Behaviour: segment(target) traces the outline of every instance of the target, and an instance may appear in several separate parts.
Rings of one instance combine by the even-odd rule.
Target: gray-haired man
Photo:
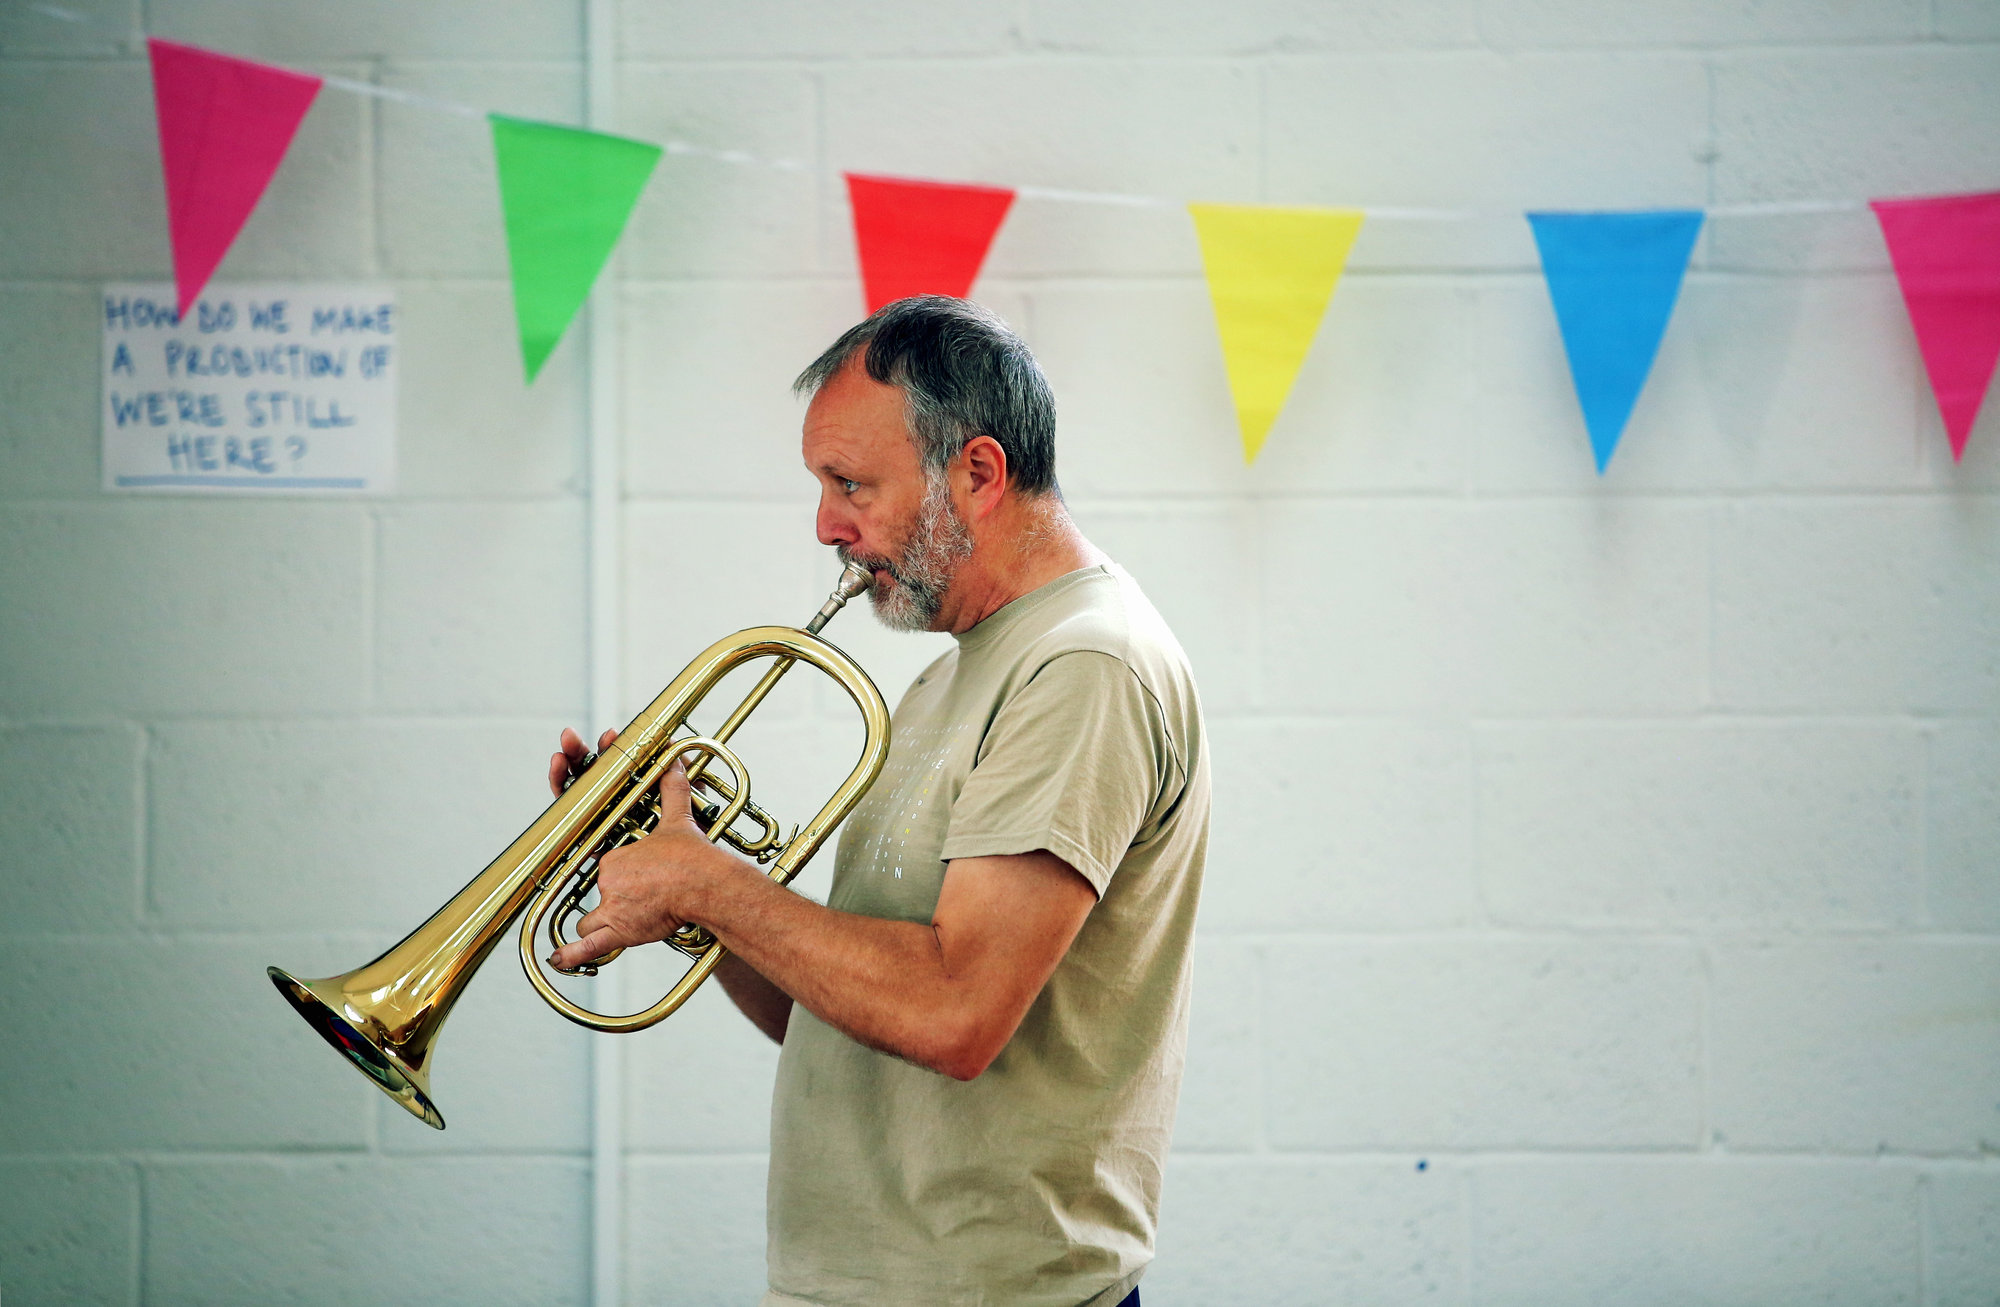
[[[1136,583],[1077,531],[1054,482],[1054,401],[1031,354],[997,317],[965,301],[923,296],[889,305],[846,334],[803,374],[805,464],[819,481],[818,540],[873,568],[875,610],[892,627],[951,632],[957,645],[920,675],[897,707],[885,772],[844,826],[826,906],[781,888],[681,819],[603,861],[600,905],[557,961],[565,966],[699,922],[731,950],[718,974],[739,1008],[783,1047],[775,1092],[769,1203],[769,1304],[1035,1304],[1104,1307],[1130,1300],[1152,1254],[1158,1199],[1184,1054],[1191,935],[1207,837],[1210,781],[1198,697],[1182,651]],[[550,769],[556,787],[584,745],[568,731]],[[685,779],[675,772],[662,785],[665,812],[686,813]]]

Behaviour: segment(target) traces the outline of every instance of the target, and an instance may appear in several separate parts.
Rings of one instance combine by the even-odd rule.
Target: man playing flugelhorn
[[[603,857],[597,907],[552,962],[564,968],[699,923],[730,951],[716,973],[744,1015],[783,1046],[774,1094],[766,1304],[1035,1304],[1104,1307],[1130,1302],[1153,1249],[1159,1193],[1185,1049],[1190,943],[1208,830],[1209,777],[1199,700],[1182,650],[1132,578],[1086,540],[1069,516],[1054,478],[1054,399],[1028,348],[993,314],[962,300],[923,296],[891,303],[846,333],[801,375],[804,462],[820,484],[817,538],[873,570],[872,606],[891,627],[949,632],[957,645],[919,675],[896,709],[887,765],[843,829],[826,906],[769,881],[753,863],[708,842],[690,818],[687,779],[678,766],[661,782],[663,818],[655,834]],[[549,776],[558,792],[585,745],[567,730]]]

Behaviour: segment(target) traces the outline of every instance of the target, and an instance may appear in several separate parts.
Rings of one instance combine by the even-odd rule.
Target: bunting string
[[[1028,185],[1013,186],[1016,197],[1050,202],[1182,210],[1189,201],[1169,196]],[[1340,201],[1325,207],[1365,209],[1370,221],[1463,221],[1516,220],[1523,210],[1516,208],[1416,207]],[[1802,200],[1701,205],[1709,218],[1787,216],[1867,212],[1866,199],[1810,199]],[[459,102],[329,74],[314,74],[327,86],[362,96],[484,121],[493,112]],[[746,151],[671,139],[649,141],[671,156],[700,158],[719,163],[794,172],[813,171],[812,165],[790,158],[762,156]],[[27,8],[70,23],[102,27],[95,19],[43,3],[32,3]],[[268,67],[297,71],[281,65],[266,63]]]
[[[1195,227],[1246,461],[1255,461],[1311,349],[1363,222],[1459,223],[1527,218],[1598,472],[1603,476],[1652,368],[1704,221],[1872,213],[1886,243],[1955,459],[1961,457],[2000,356],[2000,193],[1861,199],[1797,199],[1651,209],[1537,211],[1388,205],[1308,206],[1195,203],[1160,195],[1028,185],[1014,186],[844,172],[867,309],[915,294],[968,295],[1012,206],[1019,200],[1185,212]],[[320,89],[328,88],[490,124],[525,373],[531,383],[588,296],[663,154],[798,174],[819,170],[802,161],[680,140],[648,141],[488,112],[446,99],[339,76],[314,74],[148,37],[179,307],[187,312],[259,201]],[[95,26],[91,19],[56,5],[32,2],[27,8],[61,21]]]

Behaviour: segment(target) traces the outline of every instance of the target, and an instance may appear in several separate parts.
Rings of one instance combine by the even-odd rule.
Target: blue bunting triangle
[[[1669,320],[1704,216],[1700,210],[1656,210],[1632,212],[1529,212],[1527,216],[1539,248],[1543,269],[1600,476],[1615,450],[1649,372]]]

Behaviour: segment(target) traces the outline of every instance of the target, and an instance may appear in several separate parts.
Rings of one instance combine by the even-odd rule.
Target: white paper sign
[[[381,493],[393,488],[397,327],[393,291],[379,288],[318,285],[242,285],[209,288],[185,319],[176,314],[174,287],[163,284],[107,285],[103,295],[103,489],[125,491],[181,490],[298,493]]]

